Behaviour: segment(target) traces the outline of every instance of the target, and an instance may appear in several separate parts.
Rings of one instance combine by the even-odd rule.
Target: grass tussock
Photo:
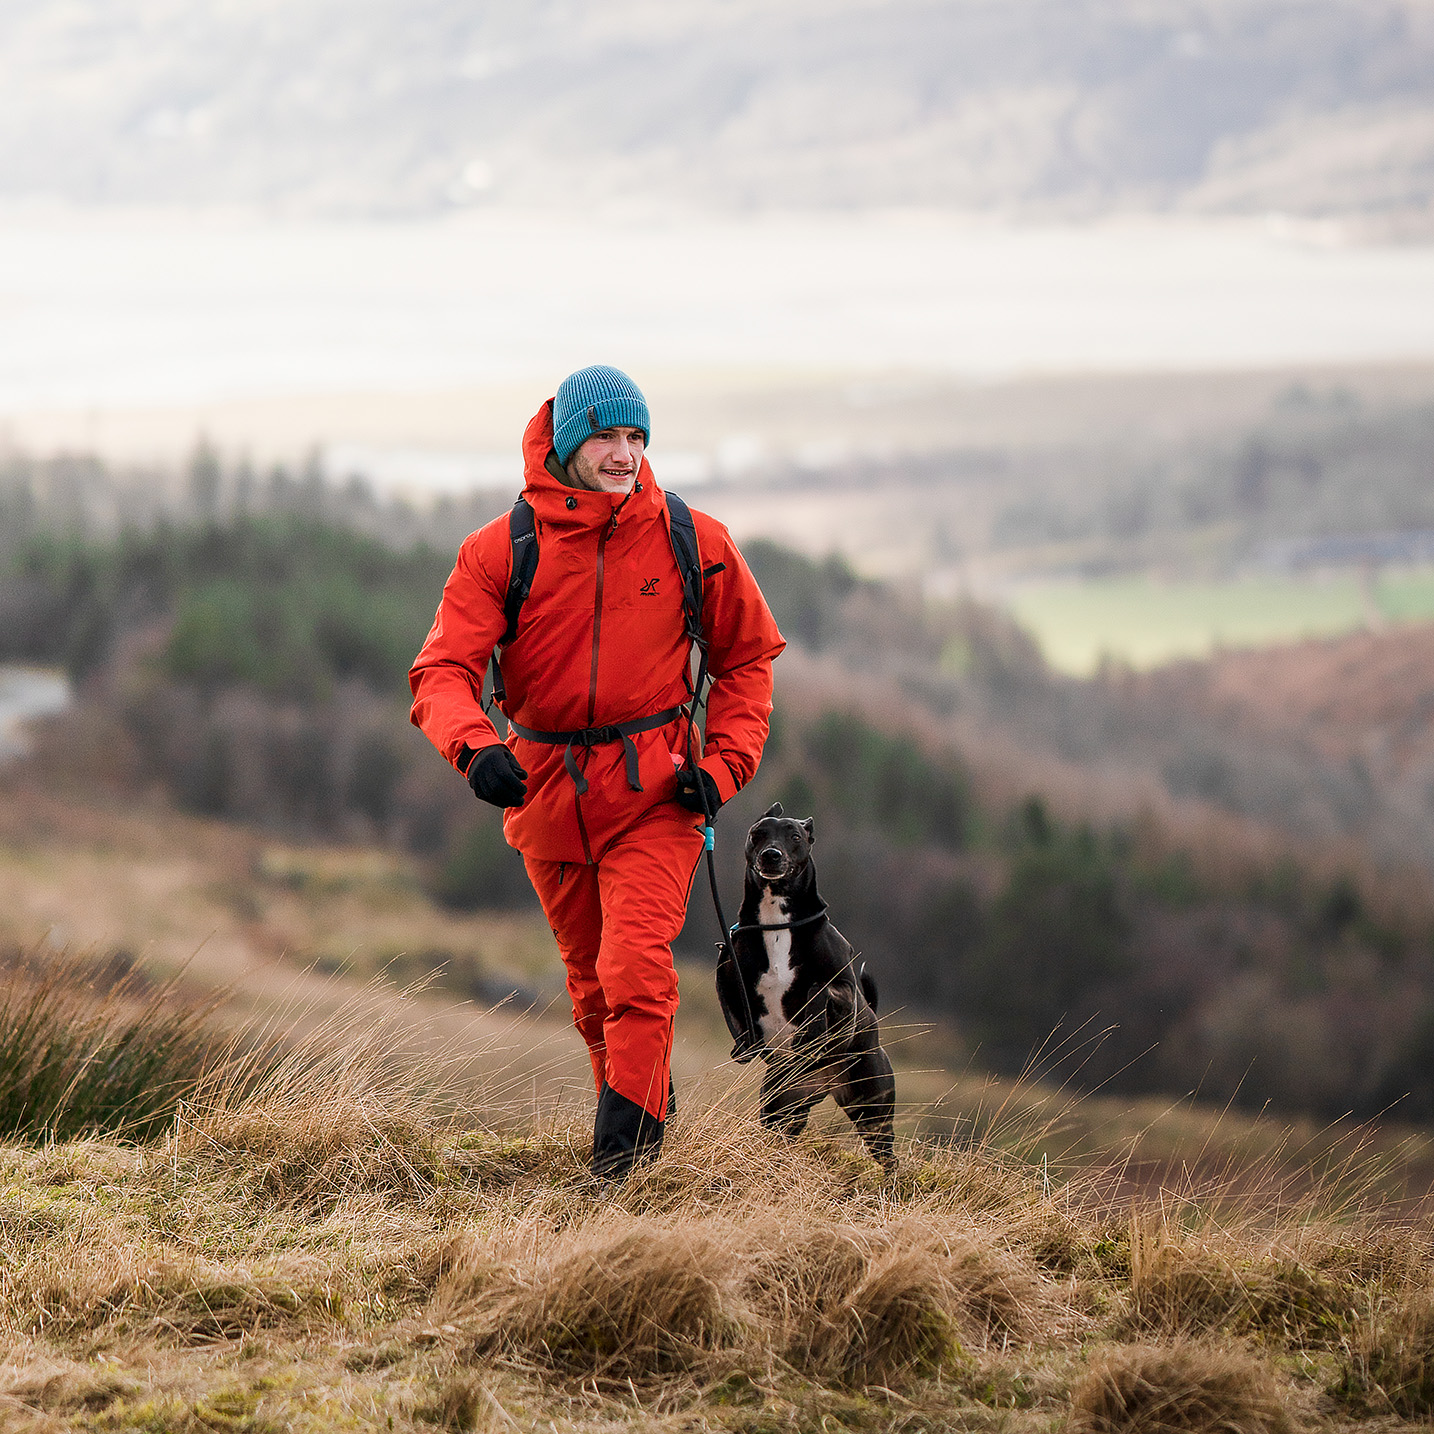
[[[875,1264],[839,1310],[826,1362],[850,1382],[887,1385],[907,1375],[931,1375],[962,1354],[952,1313],[951,1285],[933,1257],[923,1249],[895,1250]]]
[[[1113,1349],[1097,1361],[1073,1393],[1071,1427],[1075,1434],[1165,1434],[1169,1431],[1189,1431],[1193,1434],[1288,1434],[1294,1427],[1273,1377],[1263,1364],[1237,1349],[1186,1344],[1173,1346],[1131,1346]]]
[[[1129,1239],[1129,1302],[1123,1327],[1131,1335],[1193,1336],[1212,1333],[1248,1336],[1294,1348],[1322,1348],[1340,1345],[1367,1302],[1370,1281],[1359,1276],[1371,1266],[1362,1238],[1334,1238],[1331,1248],[1324,1248],[1316,1230],[1298,1229],[1296,1242],[1270,1241],[1238,1227],[1188,1232],[1133,1219]]]
[[[216,1003],[185,1001],[173,982],[153,986],[125,961],[9,952],[0,963],[0,1139],[69,1140],[101,1132],[144,1141],[167,1127],[179,1106],[210,1078],[229,1045],[209,1021]]]
[[[431,1328],[462,1329],[469,1359],[495,1358],[611,1379],[649,1379],[676,1371],[711,1374],[737,1357],[744,1367],[783,1365],[847,1385],[883,1384],[964,1364],[966,1344],[1010,1343],[1053,1332],[1040,1319],[1062,1300],[1029,1261],[997,1247],[992,1233],[952,1235],[935,1222],[833,1224],[828,1214],[787,1209],[764,1220],[744,1223],[726,1212],[642,1217],[615,1210],[557,1232],[540,1245],[529,1228],[507,1243],[466,1236],[440,1256],[445,1267],[429,1315]]]
[[[480,1375],[462,1371],[445,1380],[432,1401],[420,1406],[416,1412],[421,1420],[457,1434],[503,1427],[512,1423],[489,1388],[487,1380]]]
[[[600,1378],[641,1378],[698,1366],[707,1352],[740,1342],[745,1326],[731,1247],[712,1228],[697,1223],[685,1230],[644,1220],[608,1219],[569,1233],[555,1242],[551,1254],[511,1278],[508,1290],[493,1286],[478,1298],[474,1355],[498,1353]]]
[[[1365,1412],[1391,1412],[1410,1419],[1425,1419],[1434,1414],[1434,1290],[1420,1289],[1400,1296],[1363,1323],[1350,1341],[1341,1376],[1333,1391],[1349,1406]]]
[[[331,1269],[314,1259],[286,1256],[253,1265],[220,1263],[168,1251],[159,1258],[147,1258],[148,1252],[116,1243],[99,1250],[87,1250],[82,1266],[54,1258],[55,1252],[38,1250],[8,1270],[6,1281],[8,1323],[17,1334],[50,1338],[77,1337],[104,1329],[142,1328],[181,1344],[237,1338],[260,1329],[340,1319],[344,1309],[344,1292],[335,1286]]]
[[[251,1038],[199,1086],[189,1108],[180,1111],[172,1137],[176,1152],[242,1170],[257,1190],[280,1204],[328,1208],[338,1201],[362,1194],[422,1201],[451,1173],[452,1162],[444,1153],[452,1138],[452,1121],[442,1115],[446,1086],[441,1066],[432,1061],[406,1060],[396,1051],[392,1020],[364,1020],[362,1006],[341,1012],[297,1042],[269,1032]]]
[[[38,1362],[20,1370],[0,1371],[0,1410],[14,1417],[37,1413],[61,1416],[100,1413],[122,1398],[135,1396],[141,1387],[135,1380],[102,1366],[98,1368],[67,1360]]]
[[[184,1153],[234,1164],[266,1195],[284,1205],[324,1206],[361,1192],[421,1199],[431,1194],[447,1168],[442,1151],[442,1135],[419,1102],[386,1101],[360,1071],[349,1070],[319,1097],[321,1077],[309,1071],[300,1080],[267,1082],[251,1102],[210,1110],[178,1128],[175,1145]]]

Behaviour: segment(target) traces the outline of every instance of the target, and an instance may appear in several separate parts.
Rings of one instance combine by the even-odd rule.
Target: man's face
[[[586,439],[570,457],[566,466],[567,473],[577,486],[594,491],[614,493],[627,492],[632,489],[642,462],[645,444],[643,430],[639,428],[616,427],[601,430]]]

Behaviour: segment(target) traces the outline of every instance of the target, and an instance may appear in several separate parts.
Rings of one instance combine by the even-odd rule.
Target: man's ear
[[[807,835],[810,843],[814,843],[814,826],[812,818],[808,818],[800,822]]]
[[[779,801],[771,805],[764,815],[764,819],[767,818],[781,817],[783,813],[783,806]]]

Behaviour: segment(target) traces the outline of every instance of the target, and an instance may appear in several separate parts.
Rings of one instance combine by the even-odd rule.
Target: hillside
[[[745,549],[792,645],[780,663],[775,724],[760,776],[724,811],[717,863],[731,902],[741,882],[739,833],[774,799],[816,819],[823,879],[842,894],[841,926],[863,951],[890,1003],[945,1031],[945,1059],[1014,1076],[1038,1048],[1063,1078],[1135,1092],[1190,1092],[1321,1115],[1434,1112],[1426,1065],[1434,1030],[1434,909],[1425,894],[1434,822],[1395,769],[1383,776],[1302,730],[1230,721],[1218,707],[1113,668],[1088,681],[1060,676],[1006,617],[971,601],[943,605],[859,576],[837,557],[818,562],[756,540]],[[361,970],[395,957],[405,977],[442,969],[444,982],[486,1001],[511,991],[547,999],[531,958],[492,969],[461,913],[533,913],[533,894],[492,810],[479,806],[406,720],[403,673],[426,628],[450,559],[364,493],[274,473],[263,485],[210,459],[193,466],[186,500],[89,540],[60,528],[29,487],[16,487],[12,551],[0,581],[0,658],[66,664],[81,686],[77,709],[48,730],[27,769],[37,792],[117,804],[152,803],[262,831],[282,854],[246,857],[264,879],[231,875],[196,909],[229,947],[276,954],[296,942],[330,965],[363,947]],[[144,950],[172,923],[145,902],[138,920],[133,894],[76,918],[87,939]],[[318,840],[384,849],[360,888],[282,855],[283,844]],[[312,883],[335,894],[326,916],[286,914],[285,885]],[[696,902],[681,944],[688,960],[710,963],[713,917]],[[20,912],[48,883],[21,882],[12,899]],[[66,872],[74,865],[58,848],[46,862]]]
[[[1156,701],[1178,703],[1224,724],[1231,730],[1290,736],[1297,733],[1331,760],[1363,763],[1374,783],[1413,790],[1426,788],[1434,733],[1429,720],[1434,711],[1434,627],[1422,625],[1355,634],[1322,642],[1243,653],[1228,653],[1201,664],[1178,664],[1144,676],[1132,683],[1133,690]]]
[[[1427,459],[1434,428],[1429,392],[1380,393],[1375,375],[1331,374],[1240,376],[1250,395],[1241,404],[1193,376],[957,391],[891,384],[849,388],[845,407],[830,403],[836,453],[805,463],[790,456],[706,490],[703,497],[740,537],[771,537],[816,556],[841,550],[866,573],[919,580],[933,593],[968,591],[998,599],[1033,581],[1152,574],[1163,578],[1298,577],[1333,568],[1353,576],[1367,548],[1335,542],[1322,554],[1319,539],[1366,539],[1370,562],[1423,562],[1420,534],[1434,528]],[[944,436],[928,415],[939,407],[946,414]]]
[[[1331,216],[1388,233],[1427,229],[1434,171],[1434,26],[1419,0],[1192,0],[1166,7],[1084,0],[842,0],[838,3],[589,4],[468,5],[449,0],[341,6],[327,0],[235,7],[212,3],[158,11],[91,0],[63,7],[23,0],[0,16],[0,49],[10,81],[0,102],[0,194],[87,202],[239,204],[323,212],[412,213],[465,204],[686,203],[727,208],[916,206],[1068,214],[1147,207]]]

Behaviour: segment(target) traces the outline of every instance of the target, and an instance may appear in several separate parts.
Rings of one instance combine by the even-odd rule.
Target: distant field
[[[1031,586],[1008,596],[1005,606],[1038,640],[1048,661],[1060,671],[1087,676],[1106,655],[1143,669],[1181,658],[1203,656],[1221,647],[1252,647],[1356,630],[1373,620],[1406,621],[1434,618],[1434,567],[1381,575],[1367,597],[1356,574],[1325,578],[1266,577],[1206,582],[1163,582],[1146,576]]]

